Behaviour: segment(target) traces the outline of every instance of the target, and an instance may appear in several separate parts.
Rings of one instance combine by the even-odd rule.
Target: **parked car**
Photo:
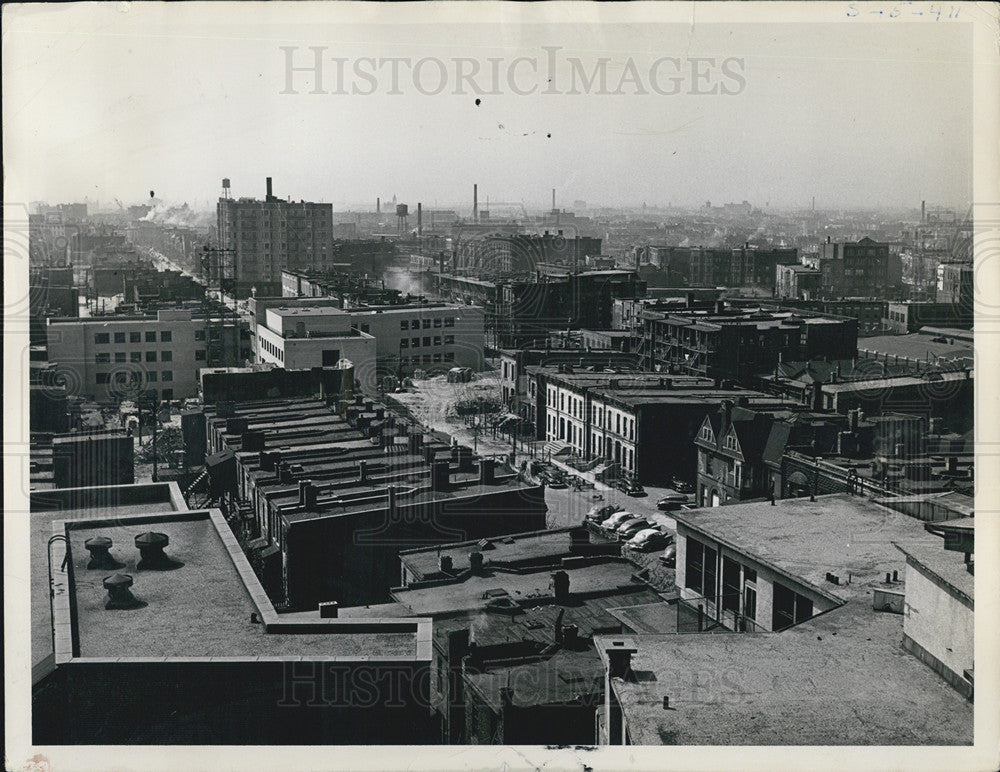
[[[683,494],[692,494],[696,491],[692,484],[680,477],[675,475],[671,479],[670,486],[673,490]]]
[[[618,539],[624,541],[629,539],[641,530],[652,527],[654,523],[643,517],[638,517],[626,521],[619,525],[615,530],[615,534]]]
[[[593,523],[601,523],[615,513],[624,510],[620,505],[612,504],[605,504],[592,507],[588,512],[586,516],[586,520]]]
[[[625,511],[620,511],[613,514],[601,523],[601,528],[607,531],[612,531],[619,525],[626,520],[631,519],[636,517],[633,513]]]
[[[659,558],[660,563],[667,567],[674,567],[676,564],[676,543],[672,542],[666,547],[663,553]]]
[[[646,495],[644,488],[640,485],[632,480],[626,479],[621,479],[618,483],[618,488],[627,495],[634,497]]]
[[[664,511],[670,511],[678,509],[688,501],[688,497],[680,493],[673,493],[665,496],[657,501],[657,509]]]
[[[568,485],[564,478],[555,478],[549,482],[548,487],[554,489],[564,489],[568,488]]]
[[[671,537],[656,528],[647,528],[639,531],[630,538],[627,543],[629,547],[641,551],[649,551],[666,547],[670,543]]]

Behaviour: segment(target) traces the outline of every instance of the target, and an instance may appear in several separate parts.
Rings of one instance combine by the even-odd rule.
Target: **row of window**
[[[444,354],[438,353],[432,354],[417,355],[409,357],[401,357],[401,364],[415,365],[436,363],[451,362],[455,362],[455,356],[453,352],[445,352]]]
[[[415,337],[411,339],[402,338],[400,341],[400,349],[417,348],[421,346],[421,338]],[[442,346],[442,336],[426,336],[422,338],[422,347],[437,346]],[[445,335],[443,338],[444,345],[450,345],[454,344],[454,335]]]
[[[95,333],[94,338],[95,345],[111,344],[111,333]],[[143,342],[143,333],[134,331],[127,333],[129,343],[139,343]],[[168,330],[159,332],[159,342],[172,342],[172,332]],[[114,343],[126,343],[126,332],[113,332]],[[145,342],[149,343],[153,343],[157,342],[157,331],[147,331],[145,334]],[[204,331],[200,330],[196,332],[196,339],[198,339],[197,333],[201,332],[203,340],[204,336]]]
[[[449,327],[453,327],[456,320],[452,317],[444,317],[444,318],[400,320],[400,330],[410,330],[429,329],[433,326],[434,328]]]
[[[283,350],[269,341],[261,337],[259,340],[260,348],[267,352],[282,362],[284,361]]]
[[[144,357],[145,362],[158,362],[158,356],[156,351],[135,351],[131,352],[114,352],[114,363],[124,363],[127,361],[134,363],[142,362]],[[95,364],[109,364],[112,360],[112,353],[97,353],[95,356]],[[168,362],[172,361],[172,351],[168,350],[159,352],[159,361],[164,362]],[[205,350],[196,351],[196,359],[205,359]]]
[[[172,382],[173,378],[173,371],[165,370],[158,373],[155,371],[149,371],[144,374],[145,380],[149,383],[156,382],[158,379],[163,382]],[[138,380],[138,373],[114,373],[114,380],[116,384],[124,384],[129,382]],[[111,373],[102,372],[96,374],[96,381],[99,385],[111,383]]]

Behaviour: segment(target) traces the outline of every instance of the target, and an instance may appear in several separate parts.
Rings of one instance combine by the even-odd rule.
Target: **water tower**
[[[397,204],[396,208],[397,224],[397,233],[401,234],[408,230],[408,206],[405,204]]]

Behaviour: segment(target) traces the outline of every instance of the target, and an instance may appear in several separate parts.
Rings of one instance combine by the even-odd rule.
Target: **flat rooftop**
[[[826,613],[781,633],[600,636],[594,642],[600,655],[617,640],[637,649],[631,660],[633,680],[611,679],[611,686],[621,704],[633,744],[725,745],[965,745],[973,742],[973,706],[933,671],[901,648],[902,616],[869,609],[861,623],[847,627],[829,627]],[[669,696],[669,710],[662,708],[663,696]]]
[[[76,606],[77,656],[87,658],[185,658],[230,657],[251,659],[260,657],[377,658],[414,658],[417,654],[418,620],[397,620],[381,629],[377,619],[362,627],[333,620],[294,633],[274,612],[218,511],[178,513],[171,516],[107,521],[88,521],[66,528],[71,548],[73,573],[70,594]],[[165,553],[184,565],[169,571],[140,570],[137,566],[140,555],[134,544],[135,536],[150,529],[170,537]],[[132,594],[147,605],[132,610],[106,610],[102,577],[117,572],[133,576]],[[113,571],[86,569],[90,557],[83,544],[86,539],[100,535],[113,539],[112,556],[125,566]],[[250,621],[254,612],[268,625]]]
[[[814,503],[805,498],[779,500],[774,507],[769,502],[745,503],[675,512],[673,516],[678,524],[694,529],[789,576],[802,580],[829,597],[842,601],[867,594],[872,584],[883,581],[885,573],[901,569],[901,557],[891,542],[908,540],[925,541],[931,537],[925,532],[921,521],[888,509],[864,498],[847,494],[817,496]],[[825,579],[828,572],[839,575],[842,584],[836,586]]]
[[[973,355],[973,343],[954,337],[954,343],[936,342],[933,336],[917,332],[903,335],[889,335],[858,338],[858,351],[864,350],[914,359],[924,360],[928,357],[950,359],[967,357],[971,359]]]
[[[468,577],[463,581],[427,587],[398,588],[390,592],[394,599],[410,608],[415,615],[432,616],[484,610],[489,602],[505,593],[515,602],[550,602],[552,598],[551,570],[542,570],[531,573],[516,573],[491,569],[487,562],[483,574]],[[636,593],[636,603],[651,602],[647,593],[652,593],[654,601],[660,598],[648,586],[630,578],[637,570],[634,565],[622,559],[614,560],[606,558],[596,563],[573,568],[563,567],[570,579],[570,597],[590,594],[618,596],[615,606],[628,605],[620,599],[626,588]],[[583,602],[578,596],[576,602]]]
[[[142,484],[88,488],[56,489],[32,492],[30,498],[30,589],[31,611],[31,657],[33,665],[52,654],[52,635],[49,596],[47,545],[53,533],[53,525],[56,521],[99,518],[113,520],[125,517],[163,513],[187,509],[176,483],[146,483]],[[54,563],[62,559],[62,551],[54,546],[52,553]]]

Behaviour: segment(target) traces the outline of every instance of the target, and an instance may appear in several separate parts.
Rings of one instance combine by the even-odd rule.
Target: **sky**
[[[830,207],[919,207],[920,201],[963,208],[972,199],[972,47],[968,24],[876,23],[844,17],[815,23],[719,23],[684,12],[671,23],[535,23],[531,7],[518,6],[518,23],[449,21],[461,14],[379,4],[359,10],[354,6],[262,5],[107,3],[6,10],[3,56],[5,175],[27,200],[141,203],[153,190],[162,201],[212,207],[227,176],[235,196],[263,197],[265,176],[273,176],[275,195],[372,209],[376,198],[470,209],[474,182],[481,200],[523,203],[528,208],[548,207],[555,187],[558,205],[654,206],[749,201],[761,207]]]

